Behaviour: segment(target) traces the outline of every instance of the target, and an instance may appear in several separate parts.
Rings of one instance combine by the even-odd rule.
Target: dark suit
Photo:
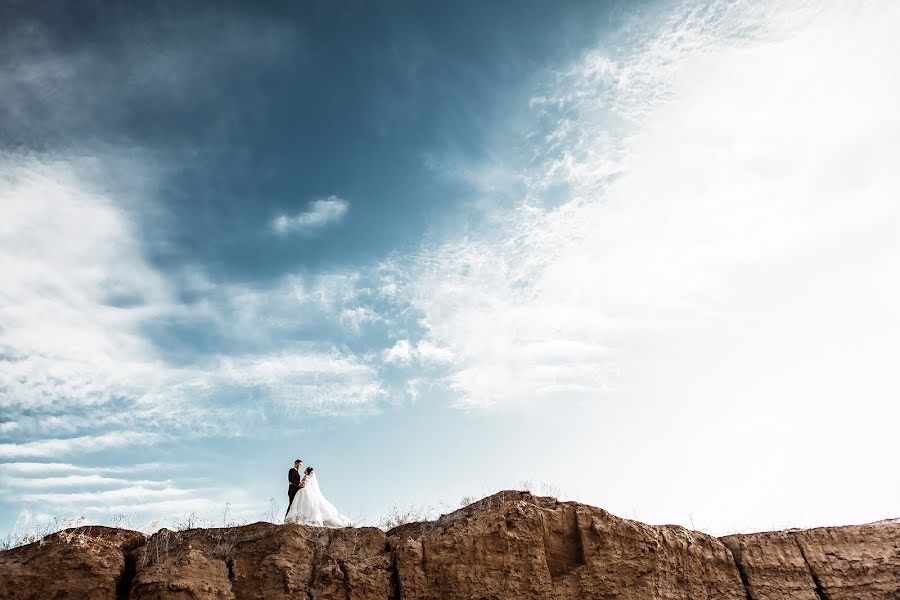
[[[288,507],[286,514],[290,510],[290,506],[296,494],[301,488],[301,483],[302,479],[297,468],[291,468],[288,473],[289,487],[288,491],[289,501]]]

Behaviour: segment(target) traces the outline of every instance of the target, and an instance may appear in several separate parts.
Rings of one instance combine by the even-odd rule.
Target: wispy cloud
[[[26,404],[31,407],[102,404],[115,397],[129,395],[129,389],[157,371],[152,348],[138,332],[139,323],[166,309],[171,300],[171,289],[163,277],[144,260],[132,226],[122,210],[94,186],[98,163],[83,159],[66,160],[59,156],[19,158],[5,155],[0,160],[7,175],[0,184],[0,198],[5,209],[0,230],[0,263],[8,280],[0,297],[0,318],[4,324],[0,337],[4,358],[0,364],[0,386],[8,404]],[[117,165],[138,182],[146,176],[139,165]]]
[[[277,234],[300,233],[308,233],[341,221],[348,211],[349,205],[346,201],[333,195],[327,198],[316,200],[310,203],[307,210],[293,216],[281,214],[272,221],[271,227]]]
[[[200,272],[189,277],[190,293],[205,300],[185,305],[177,296],[185,278],[161,273],[146,261],[129,215],[103,192],[98,180],[110,181],[100,163],[62,156],[0,157],[8,176],[0,184],[5,216],[0,223],[0,262],[8,279],[0,298],[0,394],[6,410],[0,433],[4,438],[33,440],[25,444],[3,446],[4,456],[47,456],[64,442],[41,438],[108,430],[139,432],[147,421],[192,434],[210,433],[207,424],[227,428],[242,421],[243,408],[221,400],[239,394],[271,394],[280,399],[272,405],[295,411],[312,410],[329,413],[329,397],[341,413],[365,406],[384,395],[377,373],[346,347],[336,355],[332,344],[297,341],[297,334],[332,322],[334,330],[358,336],[364,325],[380,318],[367,303],[373,298],[355,271],[286,276],[268,288],[237,284],[214,285]],[[149,324],[174,321],[204,322],[225,340],[240,340],[240,359],[232,359],[226,346],[207,356],[192,356],[188,364],[169,365],[147,334]],[[148,180],[147,167],[139,163],[117,163],[117,177],[131,182]],[[322,222],[347,209],[334,209],[343,201],[328,199],[307,222]],[[248,370],[239,376],[234,366],[236,360]],[[270,352],[272,343],[281,348],[278,357]]]
[[[129,501],[140,503],[178,499],[192,496],[192,491],[175,487],[167,487],[159,489],[142,485],[128,485],[130,486],[107,490],[80,492],[60,492],[34,493],[24,497],[36,502],[42,502],[52,505],[81,504],[92,504],[103,506],[118,502]]]
[[[321,415],[353,414],[373,410],[378,400],[384,398],[388,393],[374,368],[353,355],[334,350],[330,352],[314,351],[261,355],[239,358],[223,357],[216,373],[216,381],[220,383],[220,389],[230,386],[242,389],[262,391],[274,403],[289,413],[309,412]]]
[[[173,469],[180,470],[187,465],[158,464],[154,463],[106,466],[86,466],[64,463],[13,462],[0,464],[0,501],[22,507],[15,527],[49,527],[57,518],[84,514],[92,522],[110,522],[125,517],[129,527],[145,527],[152,532],[163,526],[173,526],[192,512],[194,520],[201,518],[210,526],[222,517],[224,508],[232,519],[260,518],[263,499],[245,491],[202,478],[154,479],[150,473],[155,472],[171,475]]]
[[[362,269],[346,269],[309,274],[291,273],[263,286],[236,284],[213,285],[204,279],[195,283],[195,293],[205,299],[203,306],[192,311],[191,318],[206,320],[223,336],[237,340],[244,349],[249,342],[277,340],[279,335],[317,328],[329,328],[336,338],[345,332],[357,336],[368,325],[385,319],[377,310],[382,301],[382,293],[371,286],[368,275]]]
[[[432,364],[444,364],[452,362],[453,358],[452,352],[446,348],[440,347],[428,340],[420,340],[414,346],[408,339],[401,339],[383,352],[383,359],[386,364],[408,365],[414,361],[421,365]]]
[[[136,432],[112,432],[95,435],[90,435],[61,439],[45,439],[23,443],[0,444],[0,458],[43,457],[65,458],[93,452],[138,445],[146,445],[156,443],[165,438],[161,435],[155,433],[134,431]]]
[[[413,347],[408,340],[404,339],[398,341],[392,346],[384,351],[384,362],[391,364],[397,363],[402,364],[407,364],[412,360],[413,354]]]
[[[23,489],[27,490],[42,489],[51,489],[56,490],[66,488],[107,486],[107,487],[128,485],[159,486],[170,484],[172,482],[158,482],[147,480],[132,481],[127,479],[108,477],[97,475],[67,475],[62,477],[29,478],[19,477],[8,477],[3,479],[4,485],[9,489]]]
[[[410,266],[404,291],[422,316],[428,339],[454,356],[449,380],[466,408],[560,399],[597,399],[645,385],[638,373],[650,369],[661,347],[680,347],[671,358],[688,371],[678,377],[679,394],[692,394],[689,382],[715,382],[718,395],[745,398],[751,389],[768,396],[836,397],[815,383],[824,364],[840,365],[846,377],[893,387],[885,367],[896,353],[879,332],[900,330],[897,314],[886,307],[900,301],[900,288],[893,279],[877,276],[900,263],[894,230],[900,228],[900,180],[885,160],[899,155],[900,122],[890,106],[900,98],[899,77],[883,72],[898,44],[890,29],[899,16],[896,10],[784,7],[769,4],[759,11],[740,3],[680,3],[668,18],[647,19],[623,35],[622,49],[613,54],[597,49],[551,78],[545,93],[532,103],[538,113],[525,172],[528,190],[518,209],[494,211],[485,229],[429,246]],[[761,378],[752,368],[722,379],[708,367],[722,360],[724,347],[734,363],[777,371]],[[402,341],[384,355],[388,362],[410,362],[413,346]],[[849,361],[842,348],[856,348],[858,360]],[[863,110],[859,92],[878,89],[867,96]]]
[[[357,335],[361,333],[365,325],[372,323],[383,319],[373,308],[366,306],[356,306],[351,308],[346,308],[341,311],[339,315],[338,320],[347,330]]]
[[[154,463],[142,463],[131,465],[99,466],[85,466],[68,463],[48,462],[12,462],[0,464],[0,473],[7,474],[36,475],[57,474],[64,473],[84,475],[111,474],[128,474],[165,469],[170,469],[177,465]]]

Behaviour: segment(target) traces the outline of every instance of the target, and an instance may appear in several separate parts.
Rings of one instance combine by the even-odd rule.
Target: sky
[[[0,16],[0,532],[24,531],[56,518],[148,528],[183,523],[188,514],[214,524],[278,518],[286,508],[286,473],[296,457],[315,467],[325,495],[359,524],[376,524],[396,507],[448,513],[465,499],[522,486],[604,508],[622,517],[688,526],[715,534],[900,518],[900,154],[900,4],[888,1],[394,2],[305,2],[241,3],[5,2]]]

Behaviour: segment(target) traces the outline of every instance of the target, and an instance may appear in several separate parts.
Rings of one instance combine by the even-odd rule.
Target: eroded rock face
[[[77,599],[118,600],[120,588],[129,587],[130,566],[126,560],[129,551],[145,541],[142,533],[125,530],[95,526],[63,531],[47,536],[41,541],[0,553],[0,600],[18,600]]]
[[[386,599],[392,595],[392,559],[384,532],[374,528],[327,529],[302,526],[259,523],[243,527],[175,532],[163,530],[151,537],[136,555],[136,571],[130,596],[136,600],[173,600],[185,598],[200,600],[274,600],[302,598],[339,599]]]
[[[520,492],[502,492],[447,516],[420,531],[395,530],[389,533],[395,548],[402,598],[597,598],[614,597],[622,599],[673,598],[710,598],[744,600],[745,592],[729,551],[716,538],[677,527],[655,527],[618,518],[602,510],[574,503],[561,503],[549,498],[536,498]]]
[[[900,521],[851,526],[728,536],[721,539],[731,550],[742,573],[752,600],[855,600],[900,599]]]
[[[0,553],[0,600],[49,598],[70,599],[312,600],[523,599],[560,599],[567,598],[764,600],[782,598],[818,600],[869,599],[900,599],[900,523],[731,536],[720,539],[676,526],[652,526],[616,517],[600,509],[517,492],[500,492],[433,522],[404,525],[386,533],[374,528],[331,529],[262,523],[240,527],[176,532],[163,530],[146,539],[141,533],[105,528],[62,532],[37,543]]]

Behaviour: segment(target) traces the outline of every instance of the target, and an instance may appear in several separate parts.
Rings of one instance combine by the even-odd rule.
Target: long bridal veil
[[[285,518],[285,523],[299,523],[319,526],[336,527],[346,527],[351,525],[350,519],[339,513],[335,506],[328,501],[321,491],[314,471],[307,479],[305,486],[296,495]]]

